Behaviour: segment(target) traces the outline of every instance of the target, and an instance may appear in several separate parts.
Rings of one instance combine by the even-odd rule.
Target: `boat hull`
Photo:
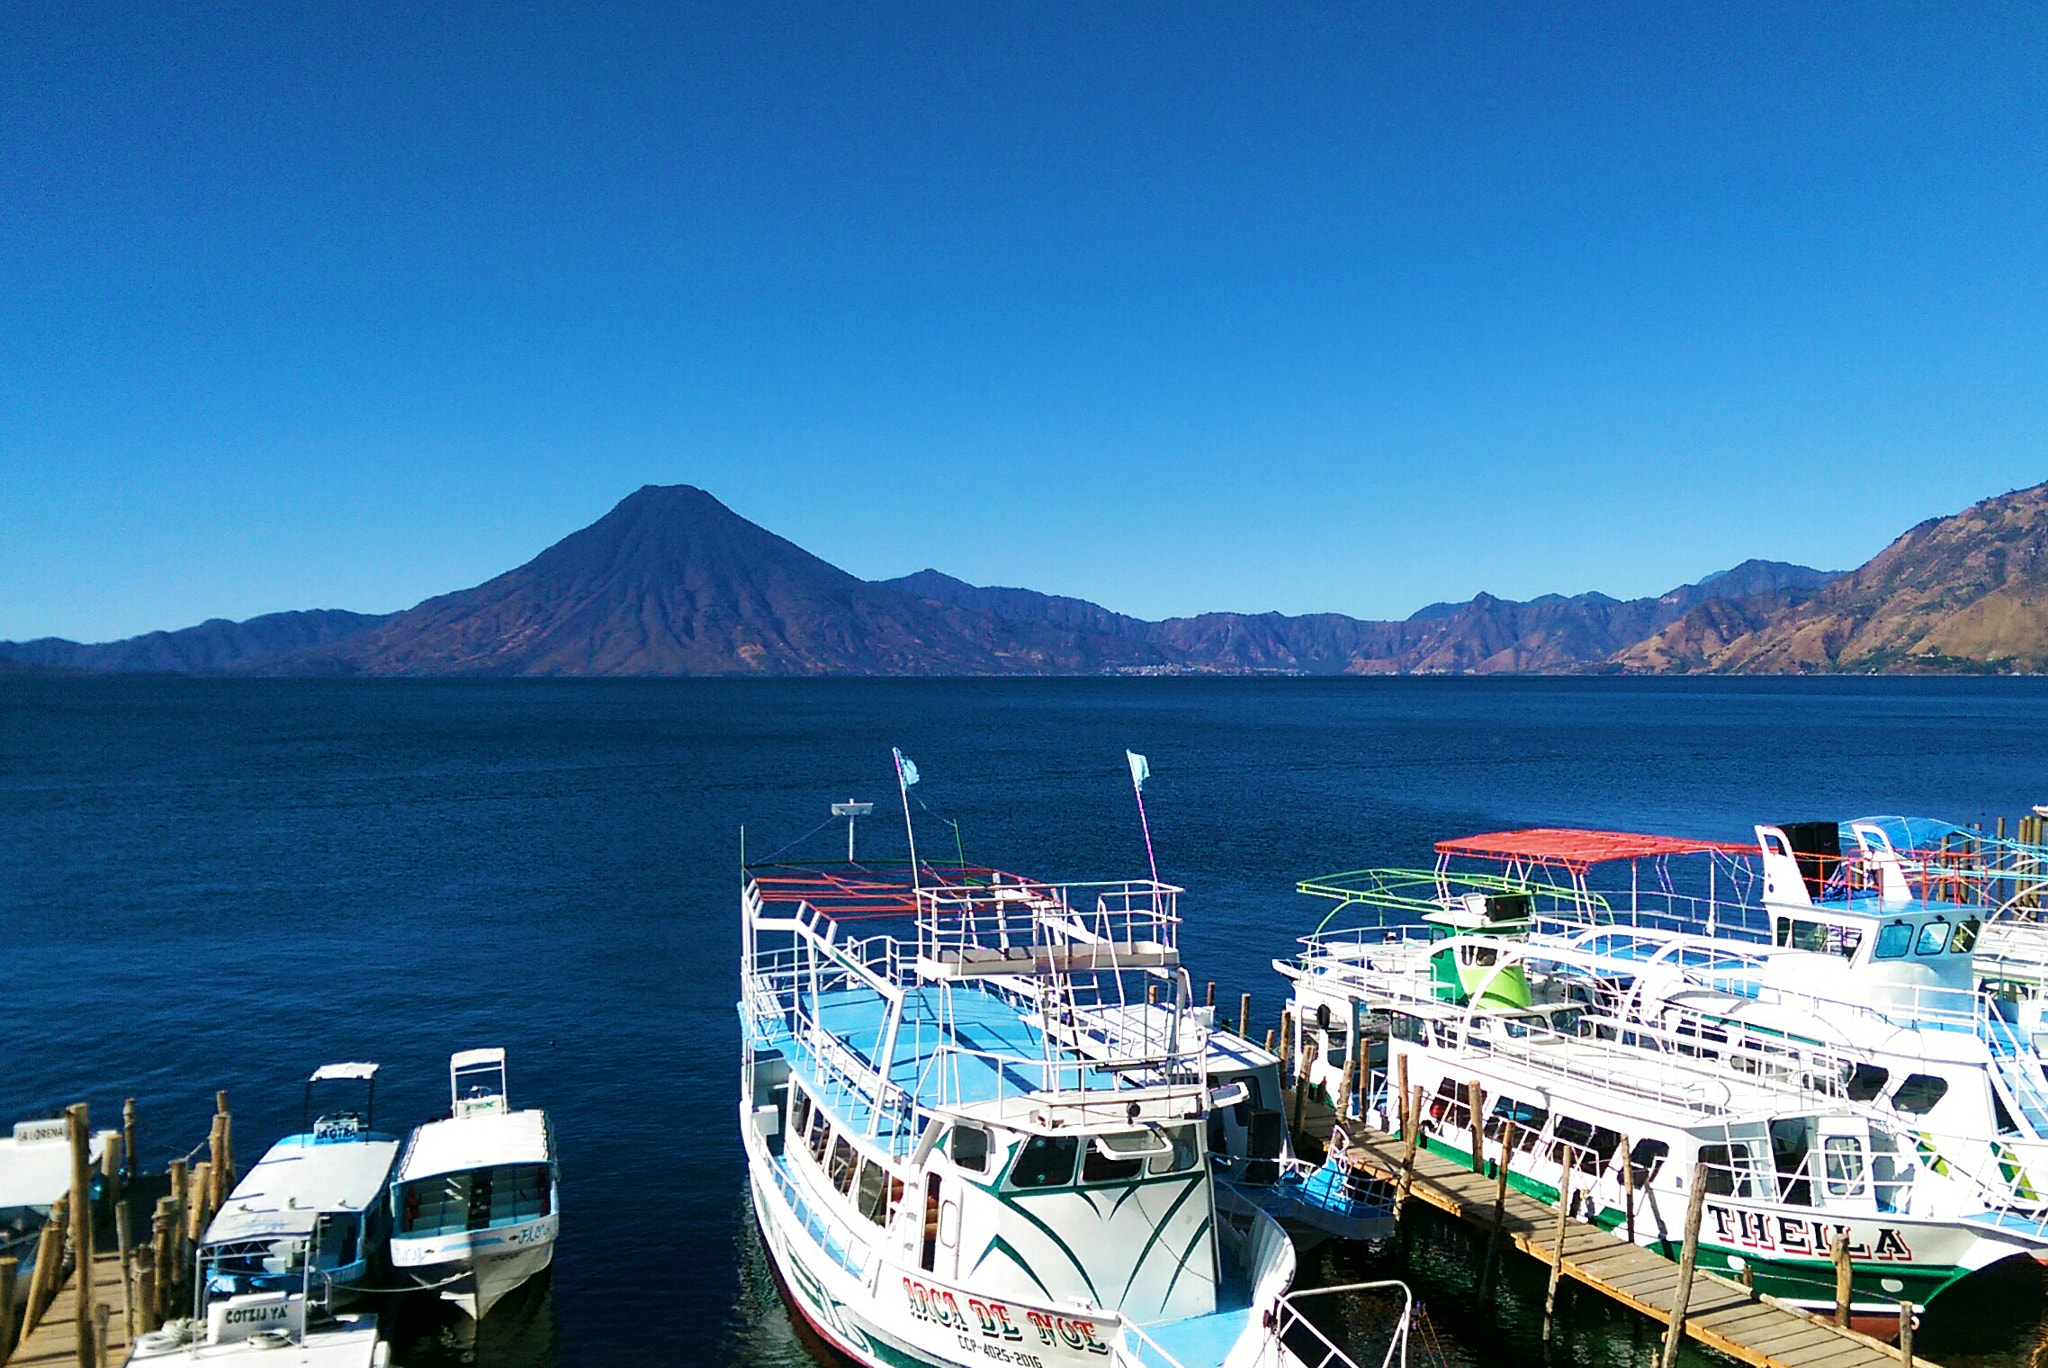
[[[550,1266],[559,1226],[558,1213],[513,1226],[427,1239],[394,1239],[391,1248],[393,1265],[423,1288],[437,1288],[444,1299],[454,1303],[473,1318],[481,1320],[507,1295]]]

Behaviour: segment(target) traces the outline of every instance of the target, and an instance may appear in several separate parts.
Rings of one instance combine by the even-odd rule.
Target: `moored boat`
[[[493,1048],[456,1053],[450,1060],[451,1108],[449,1117],[418,1126],[407,1141],[392,1185],[393,1229],[390,1247],[393,1267],[420,1287],[434,1289],[480,1321],[507,1294],[550,1266],[559,1229],[555,1142],[546,1112],[538,1109],[512,1110],[506,1084],[505,1051]]]
[[[384,1267],[390,1226],[387,1193],[400,1140],[372,1128],[377,1064],[354,1062],[322,1065],[305,1082],[300,1130],[279,1140],[240,1180],[206,1230],[202,1246],[210,1296],[297,1289],[306,1280],[315,1303],[338,1307],[354,1298],[359,1287]]]

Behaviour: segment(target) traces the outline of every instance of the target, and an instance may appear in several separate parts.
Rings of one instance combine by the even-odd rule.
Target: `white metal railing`
[[[1299,1303],[1313,1298],[1399,1290],[1401,1297],[1401,1311],[1380,1361],[1380,1368],[1406,1368],[1409,1331],[1413,1317],[1413,1294],[1405,1283],[1395,1280],[1379,1280],[1292,1291],[1280,1298],[1272,1331],[1273,1339],[1284,1344],[1292,1336],[1308,1338],[1313,1357],[1296,1354],[1303,1368],[1330,1368],[1334,1365],[1357,1368],[1356,1361],[1300,1309]]]

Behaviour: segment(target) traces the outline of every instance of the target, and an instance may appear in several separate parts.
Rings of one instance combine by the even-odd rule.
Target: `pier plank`
[[[9,1368],[78,1368],[79,1361],[76,1325],[78,1279],[69,1276],[34,1331],[21,1341],[7,1362]],[[118,1364],[126,1358],[128,1343],[121,1297],[121,1266],[117,1250],[97,1251],[92,1261],[93,1303],[111,1307],[108,1323],[108,1362]]]
[[[1899,1368],[1901,1360],[1895,1348],[1864,1335],[1842,1330],[1789,1307],[1756,1296],[1731,1277],[1702,1270],[1694,1275],[1685,1327],[1688,1336],[1753,1368]],[[1563,1239],[1562,1274],[1662,1324],[1669,1322],[1677,1298],[1679,1273],[1676,1263],[1593,1226],[1573,1223]],[[1415,1157],[1410,1197],[1484,1230],[1492,1229],[1495,1181],[1423,1149]],[[1501,1221],[1504,1243],[1547,1264],[1552,1259],[1556,1209],[1510,1189]],[[1347,1166],[1391,1183],[1401,1175],[1403,1146],[1389,1135],[1360,1128],[1340,1157]],[[1916,1355],[1919,1368],[1940,1368]]]

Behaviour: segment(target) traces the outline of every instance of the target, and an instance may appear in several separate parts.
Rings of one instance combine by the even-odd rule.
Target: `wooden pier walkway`
[[[5,1359],[6,1368],[77,1368],[81,1361],[77,1328],[78,1280],[75,1275],[68,1277],[36,1327],[15,1347],[11,1356]],[[98,1308],[106,1307],[106,1364],[117,1365],[126,1360],[128,1349],[127,1320],[122,1298],[122,1266],[117,1250],[97,1252],[92,1262],[93,1307],[88,1308],[88,1323],[92,1323]]]
[[[1704,1270],[1695,1273],[1685,1315],[1686,1335],[1753,1368],[1904,1368],[1899,1348],[1750,1291],[1740,1283]],[[1594,1226],[1570,1221],[1563,1242],[1561,1273],[1668,1327],[1677,1300],[1679,1265]],[[1424,1150],[1416,1154],[1409,1196],[1487,1231],[1492,1230],[1497,1180]],[[1547,1264],[1553,1262],[1556,1209],[1511,1189],[1505,1200],[1502,1241]],[[1351,1167],[1397,1183],[1406,1151],[1402,1142],[1351,1123],[1344,1159]],[[1912,1368],[1938,1368],[1915,1355]]]

